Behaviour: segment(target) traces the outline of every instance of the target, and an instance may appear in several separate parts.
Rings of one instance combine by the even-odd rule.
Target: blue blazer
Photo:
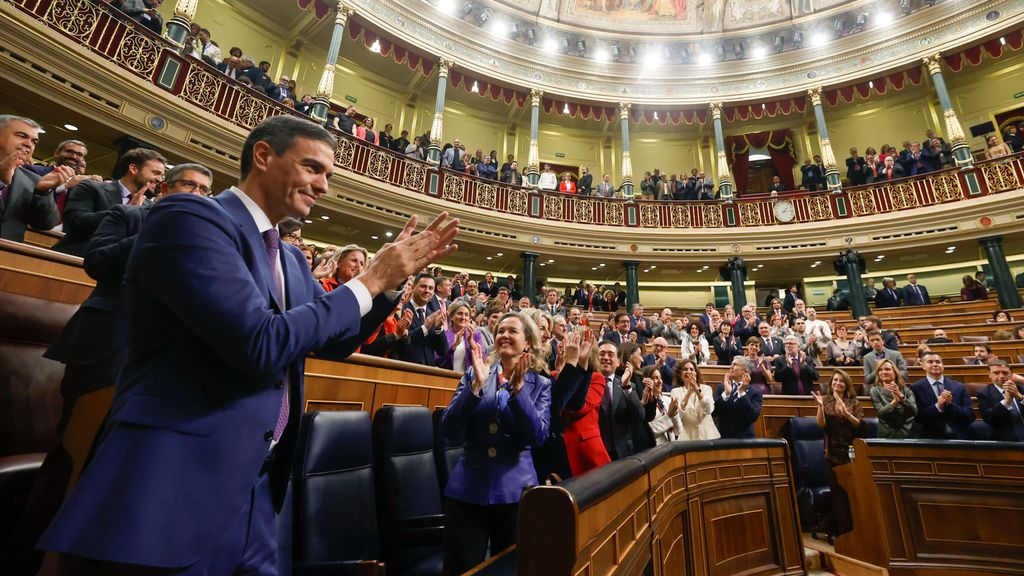
[[[412,363],[429,366],[437,366],[439,362],[449,355],[448,340],[444,332],[438,332],[432,329],[425,334],[423,332],[423,322],[415,314],[415,307],[410,300],[403,306],[403,311],[407,309],[412,310],[414,314],[407,337],[397,342],[396,347],[397,359]],[[428,316],[441,307],[435,297],[425,305],[424,317]]]
[[[892,288],[890,294],[890,289],[883,288],[879,289],[875,297],[875,308],[884,308],[897,307],[901,305],[902,299],[901,291],[897,288]]]
[[[454,444],[464,440],[464,453],[452,472],[445,490],[445,497],[477,505],[517,504],[524,489],[538,484],[530,449],[547,440],[550,421],[551,380],[533,371],[525,374],[523,388],[503,406],[499,407],[498,390],[498,373],[500,362],[495,361],[490,368],[486,383],[479,396],[472,394],[473,369],[466,370],[449,405],[442,415],[441,433]]]
[[[966,438],[966,428],[976,420],[969,390],[961,383],[944,376],[942,382],[944,389],[949,390],[952,397],[952,403],[948,405],[940,413],[936,407],[937,396],[925,376],[909,386],[914,394],[917,411],[914,428],[917,438],[941,439]]]
[[[238,517],[250,501],[251,490],[271,452],[271,439],[280,408],[283,386],[288,383],[291,409],[288,425],[273,451],[275,456],[268,472],[276,506],[279,510],[286,490],[301,416],[304,358],[312,349],[325,356],[344,357],[353,351],[392,311],[396,303],[383,294],[374,300],[372,311],[361,319],[355,295],[344,285],[326,295],[312,276],[301,252],[290,244],[281,243],[287,303],[278,302],[265,247],[251,215],[232,190],[210,199],[182,193],[164,199],[152,208],[135,242],[126,270],[126,303],[130,325],[128,361],[120,377],[108,421],[108,434],[43,538],[40,548],[100,560],[158,567],[184,567],[200,560],[229,532],[246,529]]]
[[[904,304],[908,306],[925,305],[931,304],[930,296],[926,287],[920,284],[916,285],[920,292],[920,297],[914,289],[913,286],[908,284],[902,288],[902,295]]]
[[[753,425],[760,416],[763,402],[763,396],[757,388],[749,386],[743,396],[733,395],[727,400],[723,400],[722,396],[724,389],[723,384],[719,384],[715,391],[714,401],[715,405],[714,414],[717,420],[717,426],[722,438],[755,438]]]
[[[1024,420],[1019,418],[1002,404],[1003,394],[994,384],[990,384],[978,390],[976,394],[979,404],[979,409],[983,419],[989,427],[991,440],[1024,442]],[[1017,385],[1018,390],[1024,392],[1024,386]]]

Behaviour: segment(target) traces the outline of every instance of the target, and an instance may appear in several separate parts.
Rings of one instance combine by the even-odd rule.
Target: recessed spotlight
[[[544,267],[542,266],[546,266],[546,263],[542,262],[538,264],[540,265],[538,266]]]
[[[488,256],[487,255],[486,260],[488,260],[489,261],[493,259],[492,257]]]
[[[697,63],[702,66],[709,66],[712,62],[712,58],[711,53],[703,52],[698,55],[697,59]]]
[[[949,250],[956,250],[957,247],[955,246],[950,246],[946,249]]]
[[[503,253],[499,253],[501,252],[495,254],[497,255],[495,256],[499,257],[503,256]]]
[[[885,258],[885,255],[879,255],[875,257],[880,260]]]
[[[479,93],[479,87],[477,81],[474,81],[471,87],[470,91],[473,93]]]
[[[380,237],[376,235],[372,235],[371,238],[373,240],[378,240],[379,238]]]
[[[1001,45],[1005,45],[1006,44],[1006,40],[1005,37],[1001,37],[1000,36],[999,41]]]
[[[306,224],[312,224],[313,222],[313,220],[305,219],[304,222]]]
[[[593,270],[591,271],[594,271],[599,270],[597,269],[599,268],[595,267],[590,268]]]
[[[649,266],[649,269],[656,269],[657,267],[656,265],[653,265]]]
[[[599,267],[605,267],[606,265],[605,263],[601,263],[600,265],[599,263]]]
[[[323,220],[328,220],[331,218],[327,215],[323,215],[319,217]]]
[[[645,68],[654,68],[660,66],[662,62],[662,57],[658,50],[651,48],[644,54],[644,64]]]
[[[701,268],[705,270],[706,270],[710,268],[710,266],[709,265],[705,265]]]
[[[508,35],[510,31],[510,26],[504,18],[495,18],[491,23],[489,27],[490,32],[495,35],[500,36]]]
[[[552,37],[548,37],[544,43],[544,49],[548,52],[552,54],[556,53],[558,49],[558,43],[556,39]]]
[[[878,26],[882,27],[890,25],[894,22],[895,18],[893,14],[888,12],[883,12],[876,15],[876,21]]]
[[[828,40],[828,35],[822,32],[818,32],[812,36],[812,41],[813,45],[817,46],[821,46],[825,44]]]
[[[385,237],[389,237],[388,238],[392,237],[393,233],[389,231],[384,233]]]
[[[548,259],[547,263],[553,263],[556,261],[553,259]]]
[[[705,270],[703,269],[697,269],[696,271],[697,273],[701,273]]]
[[[70,131],[78,131],[78,127],[72,124],[67,123],[63,125],[64,128]]]

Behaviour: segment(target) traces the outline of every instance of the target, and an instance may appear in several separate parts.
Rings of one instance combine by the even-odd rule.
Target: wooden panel
[[[734,494],[727,498],[703,502],[704,528],[707,540],[708,561],[712,575],[730,575],[762,570],[775,565],[772,540],[768,518],[768,496],[763,493]]]
[[[80,304],[90,295],[96,283],[83,271],[81,258],[66,255],[42,248],[12,242],[0,239],[0,290],[43,299],[73,304]]]

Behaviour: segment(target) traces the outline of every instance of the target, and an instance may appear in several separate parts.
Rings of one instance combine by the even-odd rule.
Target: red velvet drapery
[[[752,133],[735,136],[726,136],[725,143],[727,160],[731,167],[734,188],[738,193],[747,192],[747,178],[749,167],[749,152],[751,147],[756,148],[767,147],[774,167],[782,182],[789,189],[795,189],[793,174],[793,168],[796,164],[795,153],[791,130],[780,130]]]

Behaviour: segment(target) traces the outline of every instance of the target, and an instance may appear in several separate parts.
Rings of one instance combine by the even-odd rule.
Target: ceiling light
[[[313,221],[308,219],[305,219],[304,222],[305,224],[309,224],[313,223]]]
[[[608,51],[603,49],[598,49],[594,56],[595,60],[602,63],[608,62],[610,60],[610,56]]]
[[[388,238],[392,237],[393,233],[389,231],[384,233],[385,237],[389,237]]]
[[[538,264],[542,267],[546,266],[546,263],[542,262]]]
[[[874,85],[873,81],[869,81],[869,88],[873,89],[874,87]]]
[[[491,256],[487,256],[486,259],[487,260],[489,261],[493,259]]]
[[[377,240],[380,238],[376,235],[372,235],[371,238],[373,240]]]
[[[544,43],[544,49],[548,52],[553,54],[557,52],[558,44],[556,39],[552,37],[548,37]]]
[[[553,259],[548,259],[547,263],[553,263],[556,261]]]
[[[702,66],[706,66],[712,63],[712,55],[706,52],[701,52],[697,57],[697,63]]]
[[[510,31],[510,27],[506,20],[502,18],[495,18],[491,23],[489,27],[490,32],[495,35],[499,36],[508,35]]]
[[[656,122],[657,121],[659,120],[659,116],[657,111],[654,111],[654,115],[653,118]]]
[[[595,271],[599,268],[595,267],[590,268],[593,270],[591,271]]]
[[[599,263],[599,267],[605,267],[606,265],[605,263],[601,263],[600,265]]]
[[[764,58],[767,54],[767,50],[762,46],[755,46],[752,51],[752,55],[754,59],[759,59]]]
[[[883,27],[891,24],[894,22],[895,18],[893,14],[888,12],[882,12],[877,15],[876,18],[878,25]]]
[[[78,127],[72,124],[64,124],[63,127],[68,130],[71,131],[78,131]]]
[[[875,257],[878,259],[884,259],[885,257],[885,255],[879,255]]]
[[[694,272],[699,273],[701,273],[705,270],[703,269],[698,269]]]
[[[499,257],[503,256],[503,253],[496,253],[496,256]]]
[[[471,92],[474,93],[479,93],[479,87],[477,81],[474,81],[471,87]]]
[[[381,51],[381,46],[379,40],[375,40],[371,46],[369,51],[376,53],[380,53]]]
[[[449,14],[453,13],[455,5],[454,0],[439,0],[438,5],[439,9],[443,12]]]
[[[710,266],[709,265],[705,265],[704,264],[703,269],[705,269],[705,270],[710,268]]]
[[[565,103],[563,109],[563,114],[571,114],[568,103]]]
[[[649,266],[649,269],[656,269],[657,267],[656,265],[653,265]]]
[[[950,246],[946,249],[949,250],[956,250],[957,247],[955,246]]]
[[[823,32],[818,32],[812,37],[812,41],[813,45],[817,46],[821,46],[825,44],[828,40],[828,36]]]
[[[1000,36],[999,41],[1001,45],[1005,45],[1006,43],[1005,37],[1001,37]]]
[[[662,58],[658,51],[653,48],[649,48],[646,52],[644,56],[644,64],[645,68],[654,68],[658,66],[662,63]]]
[[[323,215],[319,217],[323,220],[328,220],[331,218],[327,215]]]

